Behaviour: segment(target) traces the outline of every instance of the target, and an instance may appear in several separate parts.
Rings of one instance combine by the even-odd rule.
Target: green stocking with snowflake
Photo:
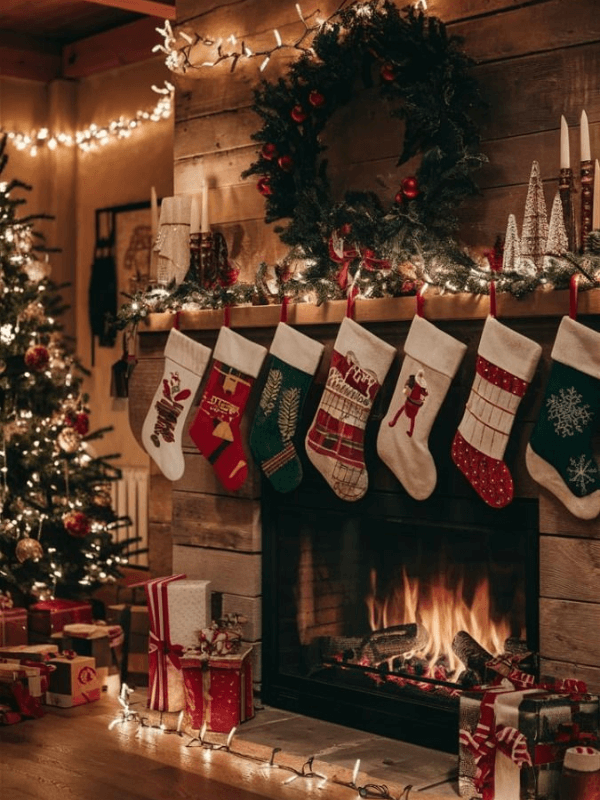
[[[600,512],[600,473],[592,448],[592,440],[600,407],[600,334],[565,316],[562,321],[552,351],[553,363],[539,418],[526,452],[526,463],[530,475],[559,499],[572,514],[582,519],[594,519]]]
[[[277,491],[288,492],[296,488],[302,480],[302,466],[296,450],[295,438],[302,408],[305,398],[319,364],[323,350],[322,345],[280,321],[271,346],[268,364],[268,372],[250,435],[250,447],[263,472]]]

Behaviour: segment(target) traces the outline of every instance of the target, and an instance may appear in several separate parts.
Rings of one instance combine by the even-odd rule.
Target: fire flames
[[[395,587],[390,595],[383,598],[378,597],[377,572],[372,568],[370,575],[371,592],[366,599],[372,631],[415,622],[424,628],[428,636],[428,642],[421,650],[403,654],[405,659],[416,657],[429,663],[426,674],[435,675],[438,664],[443,663],[445,675],[452,681],[464,670],[464,666],[453,650],[452,645],[455,635],[460,631],[466,631],[486,650],[494,656],[504,653],[504,643],[511,634],[510,624],[506,618],[496,621],[492,619],[489,579],[485,576],[479,579],[473,591],[466,593],[464,579],[458,578],[452,581],[448,574],[438,574],[434,580],[424,581],[409,577],[404,568],[402,575],[402,584]]]

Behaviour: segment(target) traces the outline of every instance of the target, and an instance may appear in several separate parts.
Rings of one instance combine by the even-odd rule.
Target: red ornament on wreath
[[[392,64],[388,63],[384,63],[380,68],[380,72],[381,76],[384,81],[390,82],[394,81],[396,77],[396,73],[394,68]]]
[[[276,145],[271,143],[265,143],[261,151],[262,156],[267,160],[271,160],[277,157],[278,153]]]
[[[403,190],[401,190],[396,193],[394,200],[395,202],[396,203],[400,205],[404,202],[404,195],[402,191]]]
[[[344,223],[340,228],[340,234],[345,237],[346,236],[350,235],[352,231],[352,224],[350,223]]]
[[[89,534],[91,528],[89,519],[83,512],[77,511],[70,511],[62,517],[63,524],[68,533],[75,538],[83,538]]]
[[[281,169],[286,172],[291,172],[294,168],[294,159],[289,155],[285,155],[278,158],[278,163]]]
[[[42,345],[35,345],[27,349],[24,358],[26,366],[35,371],[43,371],[48,365],[50,356],[47,348]]]
[[[261,195],[265,196],[272,195],[273,191],[268,177],[262,177],[257,183],[257,188]]]
[[[316,90],[312,90],[309,95],[308,99],[310,104],[315,108],[320,108],[324,106],[326,101],[324,95],[320,92]]]
[[[402,180],[401,185],[401,190],[404,196],[408,199],[415,199],[419,195],[419,191],[417,179],[413,176],[410,176]]]
[[[307,116],[306,112],[302,106],[298,104],[293,107],[290,113],[292,120],[298,124],[302,123],[306,120]]]

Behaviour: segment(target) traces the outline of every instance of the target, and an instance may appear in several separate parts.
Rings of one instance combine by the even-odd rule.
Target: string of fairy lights
[[[341,0],[336,9],[327,18],[321,17],[318,9],[306,15],[298,2],[294,6],[302,28],[301,33],[290,41],[284,41],[278,29],[272,28],[274,45],[253,50],[246,41],[233,33],[228,36],[212,37],[196,32],[191,34],[180,28],[175,34],[169,20],[165,21],[164,28],[155,28],[163,37],[163,42],[152,47],[154,53],[162,52],[166,55],[165,64],[171,72],[184,74],[193,69],[199,69],[216,66],[225,62],[229,63],[230,71],[234,72],[239,62],[260,59],[259,71],[264,72],[275,53],[286,51],[301,54],[313,52],[310,42],[316,33],[325,30],[346,6],[355,5],[357,16],[370,16],[374,12],[368,3],[356,3],[356,0]],[[418,0],[412,4],[415,8],[427,11],[427,0]],[[202,55],[196,60],[197,49],[202,53],[210,52],[209,58]]]
[[[196,736],[190,736],[182,730],[184,711],[179,712],[175,727],[167,725],[160,713],[158,724],[154,724],[133,707],[137,703],[130,700],[134,690],[123,682],[118,697],[120,708],[118,714],[108,725],[108,729],[112,730],[119,724],[133,723],[137,725],[137,731],[144,729],[153,729],[162,734],[171,734],[189,738],[185,745],[188,748],[200,748],[206,752],[220,751],[244,760],[259,764],[267,771],[282,771],[289,774],[283,782],[285,786],[298,780],[316,781],[315,788],[321,790],[328,784],[349,788],[360,798],[371,798],[375,800],[410,800],[412,785],[405,786],[400,795],[393,795],[385,784],[366,783],[362,784],[358,783],[360,773],[361,759],[356,759],[350,781],[346,782],[338,778],[326,776],[313,770],[315,755],[309,756],[299,769],[288,764],[276,762],[276,758],[282,748],[272,747],[269,759],[234,749],[233,745],[237,727],[233,727],[229,732],[224,743],[211,741],[207,737],[207,726],[206,721]]]
[[[92,123],[86,127],[73,133],[51,131],[48,127],[42,127],[28,133],[0,128],[0,134],[5,134],[17,150],[26,152],[34,158],[44,149],[52,151],[62,147],[71,148],[76,147],[85,153],[111,142],[128,138],[136,130],[150,122],[157,123],[172,116],[175,86],[166,80],[162,87],[152,85],[151,90],[159,95],[159,99],[151,109],[138,111],[131,117],[121,116],[104,124]]]

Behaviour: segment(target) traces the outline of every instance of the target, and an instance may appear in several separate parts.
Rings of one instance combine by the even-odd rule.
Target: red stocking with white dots
[[[518,406],[531,381],[541,354],[541,346],[535,342],[503,325],[491,316],[486,321],[479,346],[475,377],[462,419],[452,444],[452,459],[476,491],[488,505],[498,508],[504,507],[512,501],[514,492],[512,476],[503,458]]]

